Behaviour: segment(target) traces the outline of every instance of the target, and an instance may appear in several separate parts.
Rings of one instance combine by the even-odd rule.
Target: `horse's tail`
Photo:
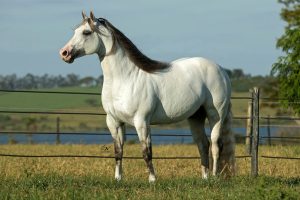
[[[232,130],[232,117],[231,106],[231,102],[230,102],[228,107],[226,116],[224,120],[222,129],[221,138],[222,143],[221,144],[220,161],[221,165],[219,169],[221,170],[221,174],[223,174],[226,176],[231,176],[235,174],[235,139],[234,134]]]

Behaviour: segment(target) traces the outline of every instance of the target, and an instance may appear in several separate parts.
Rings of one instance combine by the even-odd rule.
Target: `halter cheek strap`
[[[99,18],[97,19],[99,23],[100,21],[101,24],[106,26],[106,20],[103,18]]]
[[[104,18],[98,18],[97,21],[107,29],[108,29],[107,25],[106,21],[107,22]],[[113,43],[112,47],[110,51],[104,55],[104,57],[106,56],[113,55],[111,54],[115,53],[115,43],[113,40]],[[108,35],[106,35],[100,32],[101,31],[97,28],[96,27],[94,31],[95,31],[101,35],[103,35],[108,37]],[[114,37],[113,34],[112,37]]]

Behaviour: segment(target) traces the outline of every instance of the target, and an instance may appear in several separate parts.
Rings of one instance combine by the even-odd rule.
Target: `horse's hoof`
[[[120,182],[122,178],[121,176],[115,176],[115,180],[118,182]]]
[[[202,177],[203,180],[207,180],[208,178],[208,174],[203,174]]]
[[[149,175],[149,183],[155,183],[156,179],[157,178],[153,175]]]

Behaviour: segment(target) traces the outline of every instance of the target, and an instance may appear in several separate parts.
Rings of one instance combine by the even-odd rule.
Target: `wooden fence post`
[[[270,115],[268,115],[267,122],[267,129],[268,143],[269,147],[271,144],[271,137],[270,122]]]
[[[57,135],[56,136],[56,144],[60,144],[61,143],[60,138],[60,117],[57,117],[56,122],[56,131]]]
[[[250,155],[252,151],[252,145],[253,129],[253,95],[254,97],[252,88],[249,90],[251,97],[250,103],[249,101],[248,104],[248,112],[247,116],[248,116],[247,122],[246,137],[245,141],[246,147],[246,152]]]
[[[255,177],[258,175],[258,154],[259,136],[259,88],[257,88],[255,87],[253,91],[253,135],[252,144],[251,163],[251,175]]]

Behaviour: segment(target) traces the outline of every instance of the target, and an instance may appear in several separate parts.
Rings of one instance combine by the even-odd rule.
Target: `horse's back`
[[[175,70],[179,68],[188,71],[193,69],[193,68],[199,72],[204,77],[206,81],[210,81],[209,77],[215,80],[215,78],[219,78],[223,79],[219,81],[224,81],[224,79],[227,75],[223,68],[215,62],[211,60],[201,57],[192,57],[190,58],[182,58],[171,62],[171,66],[173,66]],[[211,76],[206,76],[209,75]]]
[[[194,58],[184,58],[172,62],[169,71],[154,75],[157,86],[158,101],[155,112],[153,114],[153,123],[167,123],[173,121],[178,121],[187,118],[196,112],[200,107],[202,105],[208,102],[212,102],[212,98],[217,101],[228,100],[228,91],[230,94],[230,90],[228,78],[223,69],[215,63],[204,58],[196,57]]]
[[[181,59],[172,63],[179,64],[181,68],[187,67],[189,68],[193,68],[194,77],[198,75],[200,81],[202,82],[197,84],[203,84],[204,88],[205,94],[202,94],[205,99],[203,105],[208,109],[218,110],[218,113],[223,112],[227,113],[227,109],[230,103],[231,91],[231,85],[230,80],[225,70],[221,66],[214,62],[208,59],[200,57],[196,57],[192,58]],[[196,77],[193,78],[197,79]]]
[[[173,61],[172,64],[174,66],[174,70],[179,70],[185,73],[191,74],[190,75],[191,80],[197,84],[204,84],[206,89],[207,87],[207,91],[213,95],[220,96],[220,98],[223,98],[223,94],[230,98],[231,90],[230,81],[226,72],[221,66],[214,62],[208,59],[200,57],[194,57],[192,58],[185,58]]]

